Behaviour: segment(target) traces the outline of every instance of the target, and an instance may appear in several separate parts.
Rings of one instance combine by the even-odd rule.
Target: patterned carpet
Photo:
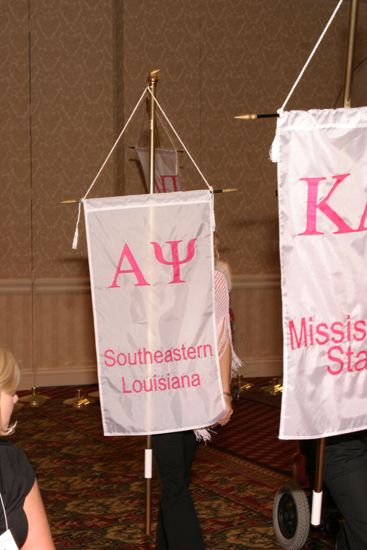
[[[289,476],[291,475],[291,458],[297,448],[296,443],[292,441],[278,440],[278,435],[280,408],[248,399],[241,399],[234,403],[234,412],[231,422],[223,429],[219,428],[213,442],[215,447],[256,464],[261,465]]]
[[[98,403],[81,410],[66,406],[62,402],[65,397],[75,397],[75,388],[44,388],[41,392],[53,397],[40,408],[24,407],[17,412],[18,424],[15,440],[27,453],[37,472],[57,549],[90,550],[149,550],[154,548],[155,520],[152,526],[152,536],[146,537],[144,533],[145,482],[142,476],[144,438],[123,437],[104,437],[102,433],[99,407]],[[192,492],[202,524],[207,550],[251,550],[262,549],[277,550],[278,546],[272,530],[272,503],[276,489],[290,477],[280,472],[288,470],[290,453],[269,431],[269,425],[276,426],[278,410],[252,401],[240,400],[237,404],[236,416],[226,430],[217,435],[213,445],[200,445],[194,467],[192,481]],[[329,550],[334,546],[321,531],[315,530],[310,535],[305,550]],[[159,489],[158,481],[153,479],[153,518],[156,518]],[[86,388],[86,393],[96,388]]]

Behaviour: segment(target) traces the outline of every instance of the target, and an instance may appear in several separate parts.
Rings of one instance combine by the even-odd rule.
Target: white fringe
[[[77,218],[74,235],[73,239],[72,248],[74,250],[76,250],[78,246],[79,232],[79,226],[81,214],[81,201],[79,201],[78,206],[78,213]]]
[[[232,346],[232,359],[231,368],[232,374],[236,375],[241,367],[243,367],[243,363],[234,350],[233,345]]]
[[[204,428],[200,429],[194,430],[195,436],[197,441],[199,442],[204,441],[202,442],[206,443],[210,442],[212,438],[212,434],[216,434],[216,433],[213,429],[209,428]]]

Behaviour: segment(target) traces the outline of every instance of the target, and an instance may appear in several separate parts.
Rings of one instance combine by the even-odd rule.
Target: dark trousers
[[[152,440],[158,473],[161,485],[160,509],[158,521],[157,550],[204,550],[203,538],[193,502],[188,488],[190,480],[190,471],[197,444],[194,432],[190,431],[153,435]]]
[[[325,464],[324,479],[337,506],[344,518],[344,524],[337,542],[336,550],[367,550],[367,435],[365,431],[342,436],[327,438],[327,443],[325,457]]]

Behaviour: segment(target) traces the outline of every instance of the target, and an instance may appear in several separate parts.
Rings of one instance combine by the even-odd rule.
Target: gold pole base
[[[35,408],[40,406],[50,399],[50,397],[43,395],[37,394],[36,391],[36,387],[32,387],[32,393],[28,395],[25,395],[18,400],[22,403],[28,404],[28,406]]]
[[[240,399],[241,393],[249,392],[254,388],[253,384],[247,381],[246,380],[242,375],[237,375],[232,381],[231,386],[231,390],[232,398],[236,401]]]
[[[262,391],[271,395],[274,395],[281,394],[283,390],[283,386],[280,378],[274,377],[276,378],[273,378],[271,383],[260,388],[261,390]]]
[[[66,405],[71,406],[77,409],[81,409],[89,406],[95,402],[95,400],[91,398],[87,398],[82,396],[81,394],[81,390],[79,388],[76,392],[76,397],[72,398],[68,398],[62,402]]]
[[[240,387],[240,391],[244,391],[246,392],[250,391],[254,389],[254,385],[251,383],[248,382],[241,386]]]

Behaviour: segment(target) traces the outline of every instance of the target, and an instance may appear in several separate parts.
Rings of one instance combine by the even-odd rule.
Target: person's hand
[[[218,420],[218,424],[222,426],[226,425],[230,420],[233,413],[232,400],[232,398],[229,394],[228,396],[225,392],[224,397],[226,406],[226,410],[222,417]]]

